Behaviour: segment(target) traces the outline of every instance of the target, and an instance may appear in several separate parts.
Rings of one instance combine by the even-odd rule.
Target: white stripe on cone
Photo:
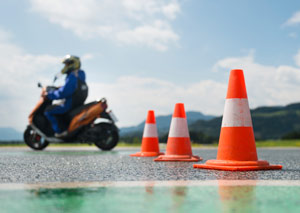
[[[156,124],[147,124],[146,122],[144,129],[143,137],[149,137],[153,138],[154,137],[158,137]]]
[[[179,118],[173,117],[171,123],[169,134],[169,137],[185,137],[183,138],[189,137],[189,133],[188,129],[187,122],[186,118]]]
[[[244,99],[234,98],[232,99],[226,99],[222,123],[222,127],[252,127],[252,122],[248,103],[248,99]]]

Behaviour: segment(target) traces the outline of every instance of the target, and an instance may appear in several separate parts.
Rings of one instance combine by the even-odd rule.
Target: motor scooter
[[[29,147],[35,150],[43,150],[51,143],[83,143],[94,144],[102,150],[111,150],[116,146],[119,140],[119,131],[115,123],[118,120],[112,112],[107,110],[107,101],[105,98],[82,105],[73,109],[67,113],[56,117],[60,128],[67,130],[67,134],[62,137],[56,137],[50,123],[44,114],[45,109],[53,103],[53,101],[41,95],[41,97],[37,104],[29,115],[29,124],[24,132],[24,141]],[[57,89],[57,87],[51,86],[47,86],[46,89],[47,92]],[[37,86],[42,88],[42,86],[39,82]]]

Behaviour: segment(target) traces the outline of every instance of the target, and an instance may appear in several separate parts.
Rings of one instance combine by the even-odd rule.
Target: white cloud
[[[147,110],[154,109],[156,115],[161,115],[172,114],[175,103],[184,102],[186,110],[192,110],[201,111],[210,114],[222,113],[226,87],[227,87],[226,83],[221,83],[208,80],[203,81],[186,86],[178,85],[165,80],[161,80],[153,78],[145,78],[133,76],[124,76],[119,78],[116,82],[107,84],[99,83],[90,83],[90,89],[89,100],[98,99],[105,96],[107,98],[109,107],[113,110],[120,121],[118,125],[123,126],[135,125],[137,124],[146,118]]]
[[[89,53],[87,54],[85,54],[79,58],[81,58],[81,61],[84,61],[89,60],[94,58],[94,55]]]
[[[298,37],[297,33],[293,32],[292,32],[287,35],[291,38],[297,38]]]
[[[294,60],[296,64],[296,65],[300,67],[300,49],[297,54],[294,56]]]
[[[220,60],[212,68],[221,79],[217,81],[209,80],[204,80],[185,86],[176,84],[168,81],[151,78],[144,78],[133,76],[125,76],[121,77],[115,82],[108,84],[100,84],[96,83],[90,84],[90,100],[103,97],[107,97],[109,106],[114,110],[120,121],[121,126],[135,125],[145,119],[146,114],[149,109],[154,109],[157,115],[172,114],[175,103],[181,102],[185,103],[186,110],[193,110],[200,111],[207,114],[222,115],[223,111],[230,69],[243,69],[244,72],[250,107],[253,108],[266,105],[283,105],[295,102],[300,101],[299,90],[300,92],[300,68],[282,65],[277,67],[275,66],[269,66],[257,63],[254,58],[254,52],[252,49],[248,55],[243,57],[231,57]],[[223,79],[226,75],[226,80]]]
[[[144,45],[160,51],[164,51],[179,40],[179,36],[173,31],[170,21],[174,20],[180,11],[180,6],[177,0],[103,0],[99,1],[95,0],[88,0],[84,1],[76,0],[31,0],[32,9],[46,18],[52,23],[57,24],[65,29],[70,30],[83,39],[87,39],[99,37],[112,40],[122,44],[131,44]]]
[[[226,58],[221,60],[217,62],[214,68],[216,69],[228,71],[232,69],[243,69],[244,71],[245,79],[247,87],[249,102],[251,107],[255,107],[263,105],[282,105],[287,104],[293,102],[300,101],[299,90],[300,92],[300,68],[282,65],[277,67],[260,64],[255,62],[253,54],[248,55],[250,56],[242,57],[238,57]]]
[[[167,44],[172,42],[176,42],[179,38],[178,35],[173,32],[168,24],[160,21],[156,21],[153,25],[145,25],[131,30],[119,32],[117,35],[117,40],[127,44],[139,44],[143,45],[143,44],[161,51],[166,51],[168,48]]]
[[[2,29],[0,29],[0,41],[4,41],[12,38],[12,34],[9,32]]]
[[[180,12],[180,8],[178,4],[175,2],[173,2],[167,5],[162,8],[163,12],[167,18],[168,17],[170,19],[175,19],[177,14],[178,13]]]
[[[292,25],[296,25],[300,23],[300,11],[297,12],[292,15],[292,17],[291,17],[286,21],[284,25],[290,26]]]
[[[60,63],[63,56],[54,56],[45,54],[43,55],[35,55],[25,52],[23,49],[12,43],[11,38],[13,37],[11,33],[0,28],[0,76],[1,74],[0,83],[0,126],[4,127],[8,126],[13,127],[21,131],[24,130],[27,124],[27,118],[30,112],[38,101],[40,94],[40,90],[37,86],[37,82],[41,81],[44,85],[51,84],[55,73],[59,71],[64,66]],[[94,57],[92,54],[86,54],[82,56],[82,60],[88,60]]]
[[[56,69],[56,64],[60,61],[58,57],[47,55],[33,55],[25,53],[22,49],[10,42],[10,36],[3,36],[11,34],[0,29],[0,71],[1,75],[0,82],[0,118],[1,116],[0,126],[11,126],[20,130],[24,129],[27,122],[27,117],[33,107],[36,103],[39,96],[39,91],[36,85],[38,80],[42,80],[43,82],[47,82],[47,77],[52,75],[50,70]]]
[[[186,110],[195,110],[208,114],[221,115],[223,111],[227,87],[227,81],[229,74],[229,70],[239,68],[244,70],[250,106],[255,107],[265,105],[283,105],[293,102],[300,101],[299,93],[300,89],[300,68],[289,66],[270,66],[261,64],[256,62],[254,56],[254,51],[251,51],[249,55],[242,57],[229,57],[218,61],[211,70],[214,70],[221,76],[219,80],[202,80],[189,85],[179,85],[166,80],[133,76],[123,76],[119,78],[114,82],[106,83],[98,83],[91,80],[88,82],[90,90],[89,101],[105,97],[108,99],[109,106],[116,114],[120,121],[117,125],[122,126],[135,125],[145,119],[146,114],[149,109],[154,109],[157,115],[161,115],[172,114],[175,103],[184,102]],[[11,126],[23,131],[27,122],[27,116],[37,102],[40,92],[36,85],[37,81],[40,80],[44,83],[50,83],[54,74],[53,70],[61,70],[60,57],[49,55],[34,55],[26,52],[19,47],[13,44],[10,39],[12,36],[7,32],[0,29],[0,70],[1,74],[0,83],[0,126]],[[300,50],[295,57],[296,64],[300,66]],[[86,54],[81,58],[86,61],[94,56],[90,54]]]

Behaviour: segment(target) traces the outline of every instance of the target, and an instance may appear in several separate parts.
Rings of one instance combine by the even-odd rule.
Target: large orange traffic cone
[[[144,129],[142,143],[141,152],[135,153],[136,154],[132,154],[129,156],[136,157],[153,157],[164,154],[159,151],[159,144],[157,130],[154,112],[153,110],[149,110],[148,113],[147,118]]]
[[[243,72],[243,70],[232,70],[230,74],[229,82],[223,117],[218,149],[217,160],[209,160],[204,164],[195,164],[193,168],[237,171],[281,169],[282,165],[271,165],[266,161],[258,160],[257,155],[254,135],[253,130],[246,89]]]
[[[197,161],[202,160],[200,157],[192,155],[191,145],[187,123],[186,116],[184,108],[184,104],[180,103],[175,104],[175,108],[171,123],[168,139],[167,143],[166,154],[158,157],[154,160],[157,161]]]

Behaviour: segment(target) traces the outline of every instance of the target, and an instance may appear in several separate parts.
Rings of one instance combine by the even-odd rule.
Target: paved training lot
[[[0,183],[33,183],[56,182],[88,182],[111,181],[144,181],[157,180],[161,181],[172,180],[218,180],[222,179],[229,180],[300,180],[300,149],[258,149],[258,153],[259,159],[267,160],[272,164],[282,164],[284,169],[280,170],[245,172],[231,172],[207,170],[201,170],[192,168],[193,162],[153,162],[153,158],[143,158],[129,157],[129,154],[134,153],[140,149],[131,149],[117,148],[113,151],[107,152],[100,151],[93,147],[89,148],[52,148],[50,147],[43,152],[32,151],[26,148],[4,148],[0,149]],[[203,163],[208,159],[216,159],[217,149],[206,149],[198,148],[193,150],[193,154],[201,156],[204,160]]]
[[[110,152],[103,152],[94,147],[60,148],[48,147],[46,151],[38,152],[25,148],[0,148],[0,194],[1,212],[85,212],[227,212],[300,212],[300,149],[258,149],[259,159],[267,160],[273,164],[283,164],[283,170],[244,172],[231,172],[193,169],[193,162],[153,162],[153,158],[137,158],[129,157],[129,154],[134,153],[140,149],[132,149],[118,148]],[[208,159],[215,159],[218,149],[193,149],[193,153],[202,157],[204,162]]]

